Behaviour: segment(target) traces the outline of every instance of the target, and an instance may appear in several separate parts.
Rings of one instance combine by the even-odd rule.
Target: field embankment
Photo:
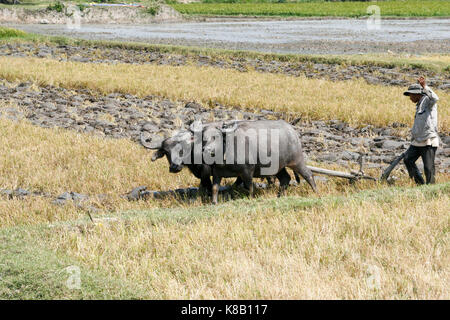
[[[161,3],[156,6],[135,8],[131,7],[93,7],[88,4],[78,3],[68,3],[61,1],[49,1],[47,5],[36,5],[32,4],[15,6],[0,6],[0,23],[40,24],[96,24],[142,24],[166,22],[183,21],[182,16],[175,10],[171,7]]]
[[[172,7],[182,14],[195,15],[262,16],[281,16],[304,17],[364,17],[374,13],[372,11],[368,12],[368,6],[373,5],[379,6],[381,17],[446,17],[450,16],[450,5],[448,1],[434,0],[419,1],[415,0],[409,1],[399,1],[360,2],[351,1],[339,2],[325,2],[321,1],[284,3],[277,3],[265,1],[239,1],[236,3],[223,3],[224,1],[206,1],[203,3],[191,3],[187,4],[175,3],[171,4]]]

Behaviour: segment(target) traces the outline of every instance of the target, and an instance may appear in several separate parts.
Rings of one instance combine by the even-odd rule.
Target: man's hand
[[[422,76],[418,78],[418,82],[424,89],[426,85],[426,83],[425,78]]]

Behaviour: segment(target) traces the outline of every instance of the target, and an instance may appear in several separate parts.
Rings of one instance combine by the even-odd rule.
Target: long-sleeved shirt
[[[423,92],[424,94],[416,105],[416,111],[415,118],[412,130],[412,145],[417,146],[425,146],[430,145],[434,147],[439,145],[438,126],[437,103],[439,99],[430,87],[425,86]]]

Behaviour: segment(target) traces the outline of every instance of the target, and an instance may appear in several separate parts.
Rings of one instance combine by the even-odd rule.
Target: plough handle
[[[383,172],[380,178],[380,181],[384,181],[388,179],[389,176],[392,171],[405,156],[407,151],[406,151],[401,154],[401,155],[394,159],[391,163]]]

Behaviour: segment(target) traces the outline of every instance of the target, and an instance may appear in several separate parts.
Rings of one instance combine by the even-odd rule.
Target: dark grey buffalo
[[[285,168],[289,167],[297,174],[301,175],[309,184],[316,193],[317,189],[312,173],[305,164],[301,141],[298,134],[292,126],[283,120],[259,120],[257,121],[245,121],[231,122],[220,127],[215,126],[203,128],[204,152],[204,162],[211,165],[211,173],[213,177],[212,193],[213,197],[213,203],[217,203],[217,197],[221,179],[225,177],[240,177],[252,196],[253,190],[252,178],[257,177],[277,176],[280,181],[280,187],[283,191],[289,183],[290,177]]]
[[[156,150],[152,157],[152,162],[165,156],[169,163],[169,171],[172,173],[179,173],[185,165],[195,177],[201,180],[200,187],[201,191],[211,192],[212,187],[211,178],[211,166],[200,163],[195,164],[195,152],[201,152],[201,149],[198,151],[193,148],[194,136],[193,132],[189,130],[180,130],[170,137],[169,138],[147,141],[146,137],[141,136],[141,143],[145,148]],[[190,152],[185,154],[181,154],[186,150],[190,150]]]
[[[200,122],[194,122],[188,130],[179,130],[169,138],[153,140],[148,141],[148,137],[141,136],[141,143],[145,148],[156,150],[152,157],[152,162],[165,156],[169,163],[169,172],[174,173],[179,172],[186,166],[194,176],[201,180],[200,186],[201,190],[211,194],[212,189],[212,185],[210,177],[212,176],[211,162],[205,163],[203,157],[205,143],[203,133],[212,133],[210,129],[215,128],[215,131],[221,133],[220,129],[226,125],[222,122],[218,122],[203,124]],[[288,185],[290,181],[290,176],[283,167],[276,175],[279,180],[281,185]],[[243,181],[240,176],[236,176],[237,178],[232,187],[241,185]],[[233,121],[228,123],[237,123],[241,121]],[[245,184],[248,190],[248,184]],[[297,174],[296,178],[298,182]]]

